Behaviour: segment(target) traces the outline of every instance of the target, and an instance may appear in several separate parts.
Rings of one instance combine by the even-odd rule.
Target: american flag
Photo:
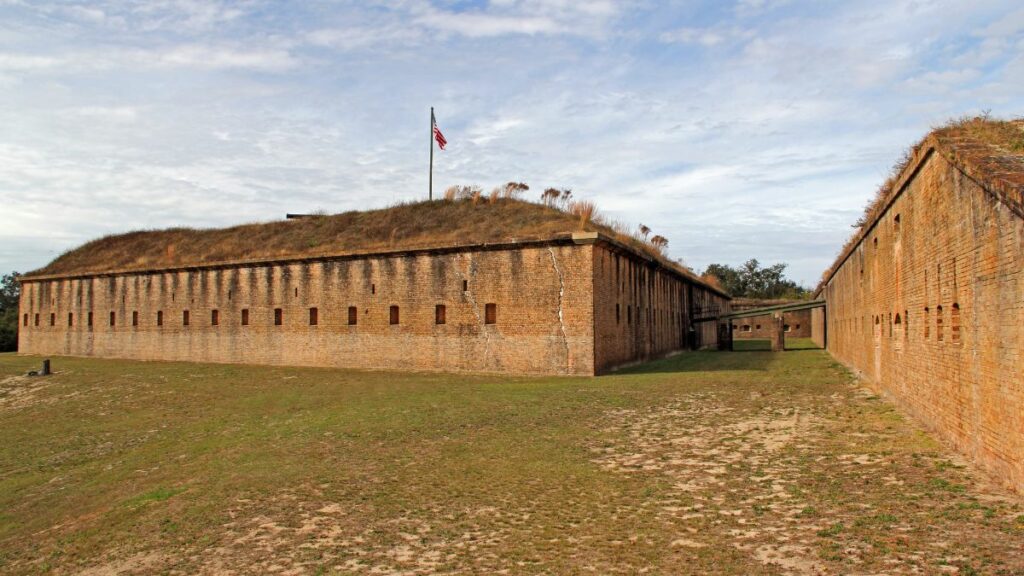
[[[440,149],[444,151],[447,142],[444,136],[441,132],[437,125],[436,120],[432,111],[431,118],[433,135]]]

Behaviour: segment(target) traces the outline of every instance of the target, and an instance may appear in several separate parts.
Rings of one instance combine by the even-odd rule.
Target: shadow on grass
[[[770,340],[766,339],[734,339],[733,344],[733,351],[738,352],[763,351],[770,351]],[[785,351],[794,351],[821,350],[822,348],[818,346],[809,338],[803,338],[787,337],[785,340]]]
[[[758,352],[747,354],[735,354],[725,351],[697,351],[695,352],[683,352],[670,357],[623,368],[610,374],[612,375],[666,373],[730,371],[765,371],[773,356],[771,352]]]
[[[811,338],[797,337],[787,337],[785,340],[785,351],[796,351],[821,350],[822,348],[815,343]]]
[[[771,347],[769,339],[733,339],[733,352],[764,351],[769,352]]]

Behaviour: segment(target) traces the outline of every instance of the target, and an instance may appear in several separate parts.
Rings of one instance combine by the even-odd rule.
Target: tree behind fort
[[[20,285],[17,279],[19,275],[16,271],[5,275],[0,280],[0,352],[13,351],[17,349],[18,312],[20,289]]]
[[[704,277],[714,277],[722,288],[734,297],[742,297],[764,299],[801,299],[810,297],[810,291],[784,276],[784,272],[788,264],[779,263],[763,268],[756,259],[751,259],[736,268],[723,264],[710,264],[704,272]]]

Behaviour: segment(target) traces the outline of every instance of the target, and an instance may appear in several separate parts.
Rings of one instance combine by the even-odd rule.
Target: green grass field
[[[770,341],[767,339],[737,339],[733,340],[733,351],[770,351]],[[785,340],[785,346],[786,350],[818,350],[821,348],[809,338],[801,338],[787,337]]]
[[[0,356],[0,573],[83,573],[492,574],[669,574],[899,573],[1024,574],[1024,508],[1019,500],[995,488],[880,399],[863,390],[821,350],[780,353],[687,353],[601,378],[513,378],[55,358],[52,378],[24,378],[40,358]]]

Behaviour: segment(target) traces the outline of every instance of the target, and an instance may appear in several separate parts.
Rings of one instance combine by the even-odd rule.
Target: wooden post
[[[733,342],[731,326],[731,321],[722,321],[721,318],[718,322],[718,350],[723,351],[733,351]]]
[[[772,318],[772,329],[770,341],[771,343],[771,351],[776,352],[784,351],[785,347],[784,324],[783,313],[776,312]]]

